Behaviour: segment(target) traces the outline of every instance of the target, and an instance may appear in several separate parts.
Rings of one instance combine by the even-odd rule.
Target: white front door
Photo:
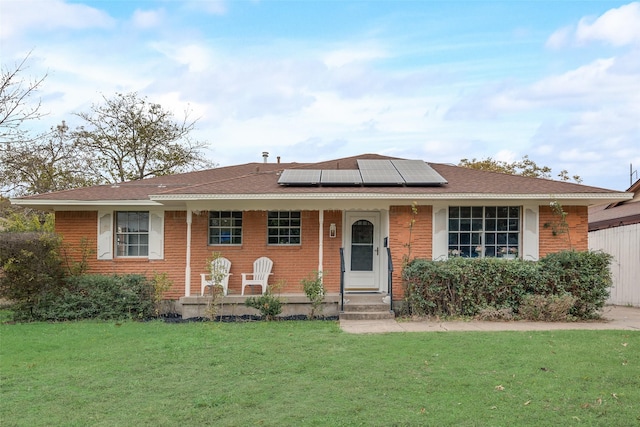
[[[345,291],[379,291],[380,285],[379,277],[381,248],[380,243],[380,212],[347,212],[345,224]]]

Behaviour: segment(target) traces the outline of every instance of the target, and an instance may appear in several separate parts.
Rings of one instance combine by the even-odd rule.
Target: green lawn
[[[400,333],[376,335],[352,335],[343,333],[335,322],[302,322],[208,323],[168,324],[157,322],[28,324],[0,325],[0,426],[221,426],[346,425],[389,426],[631,426],[640,424],[640,333],[625,331],[584,331],[461,333]]]

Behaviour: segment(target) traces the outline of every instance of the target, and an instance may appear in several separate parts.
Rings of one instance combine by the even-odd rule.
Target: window
[[[209,211],[209,245],[238,245],[242,243],[242,212],[238,211]]]
[[[268,233],[268,244],[275,245],[299,245],[301,242],[301,213],[298,211],[273,211],[268,213],[268,221],[267,225]]]
[[[143,211],[122,211],[116,213],[116,256],[121,257],[146,257],[149,253],[149,212]]]
[[[374,233],[374,226],[370,221],[364,220],[359,220],[352,225],[351,250],[351,271],[373,271]]]
[[[492,257],[513,258],[517,257],[520,246],[520,207],[506,206],[492,207],[449,207],[449,244],[448,248],[449,256],[478,257]]]

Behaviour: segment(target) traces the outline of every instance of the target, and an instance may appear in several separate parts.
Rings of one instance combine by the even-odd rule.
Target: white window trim
[[[113,260],[115,255],[114,252],[114,219],[116,210],[103,210],[98,211],[97,232],[97,260]],[[160,210],[149,210],[149,249],[148,256],[138,257],[121,257],[124,258],[139,258],[153,260],[164,259],[164,212]]]
[[[521,258],[524,260],[537,261],[539,258],[539,206],[536,204],[526,204],[521,206],[521,221],[522,225],[520,246],[521,250]],[[448,259],[448,212],[450,204],[433,204],[432,223],[433,223],[432,236],[432,260],[444,260]],[[462,205],[458,202],[456,206]],[[511,206],[507,204],[503,206]]]

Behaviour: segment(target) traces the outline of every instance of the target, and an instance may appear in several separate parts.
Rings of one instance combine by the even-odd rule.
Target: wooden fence
[[[594,250],[601,250],[612,255],[614,259],[611,265],[613,284],[607,304],[620,305],[631,305],[640,307],[640,223],[589,232],[589,249]]]

